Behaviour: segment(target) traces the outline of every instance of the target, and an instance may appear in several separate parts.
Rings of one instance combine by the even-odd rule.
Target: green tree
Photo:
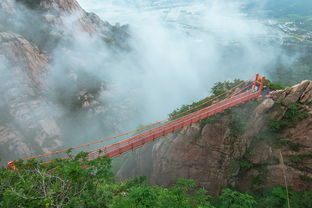
[[[113,174],[111,171],[111,163],[109,158],[103,157],[92,161],[88,161],[85,153],[81,153],[72,159],[66,160],[57,160],[52,163],[44,165],[34,161],[20,162],[16,163],[18,171],[1,169],[0,172],[0,198],[2,207],[76,207],[100,207],[108,201],[111,196],[110,186],[114,181]]]
[[[111,159],[104,157],[89,161],[86,153],[81,153],[67,160],[55,160],[51,163],[45,164],[40,163],[33,160],[16,162],[17,170],[0,168],[0,207],[4,207],[8,208],[15,207],[29,207],[33,208],[40,207],[83,207],[136,208],[162,207],[183,208],[199,208],[203,207],[208,208],[212,207],[209,201],[209,197],[203,189],[196,190],[195,181],[182,179],[177,182],[177,184],[170,188],[148,185],[145,178],[139,178],[131,179],[116,183],[111,168]]]
[[[206,190],[193,190],[195,187],[195,182],[191,180],[180,179],[177,184],[170,188],[165,188],[157,186],[149,186],[146,184],[142,184],[138,186],[132,187],[126,192],[122,195],[118,195],[113,201],[110,208],[147,208],[151,207],[168,208],[168,207],[173,208],[213,208],[213,207],[208,200],[210,196],[206,195]],[[192,191],[192,194],[187,193]]]
[[[220,208],[253,208],[256,204],[256,202],[252,195],[246,194],[245,194],[229,189],[225,189],[222,191],[222,195],[221,193],[220,198],[222,201]]]

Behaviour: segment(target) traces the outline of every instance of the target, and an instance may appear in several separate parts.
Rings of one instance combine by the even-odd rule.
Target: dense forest
[[[210,196],[206,194],[206,190],[197,186],[193,180],[181,179],[172,187],[151,186],[147,184],[146,179],[141,177],[118,182],[116,182],[115,177],[111,169],[111,160],[105,157],[90,161],[86,161],[86,153],[82,153],[69,160],[56,160],[48,164],[41,164],[35,161],[21,162],[16,162],[17,170],[0,168],[0,207],[98,207],[121,208],[150,208],[154,207],[175,208],[193,208],[191,207],[210,208],[216,207],[225,208],[238,208],[267,207],[276,208],[287,207],[288,200],[292,208],[307,208],[312,207],[311,199],[312,197],[312,191],[300,192],[289,191],[288,198],[284,187],[267,188],[251,192],[241,193],[233,189],[225,188],[219,196]]]

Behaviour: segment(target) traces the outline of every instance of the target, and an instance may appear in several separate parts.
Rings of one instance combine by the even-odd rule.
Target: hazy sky
[[[119,22],[123,24],[129,24],[131,36],[130,44],[133,50],[123,61],[110,66],[119,69],[109,75],[121,89],[131,90],[132,86],[128,84],[133,82],[133,97],[137,98],[138,105],[142,105],[144,122],[163,118],[174,109],[184,104],[190,103],[209,95],[211,86],[216,82],[236,78],[246,79],[256,73],[261,73],[274,64],[280,51],[264,39],[269,35],[279,36],[274,31],[256,20],[247,18],[240,10],[239,4],[227,3],[221,3],[221,1],[198,1],[202,3],[182,1],[170,4],[166,1],[155,1],[148,3],[150,1],[128,1],[124,0],[114,1],[88,0],[78,0],[83,8],[96,13],[104,20],[108,20],[112,24]]]

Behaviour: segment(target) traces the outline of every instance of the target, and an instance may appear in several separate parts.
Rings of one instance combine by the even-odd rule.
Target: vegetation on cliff
[[[111,168],[111,160],[106,157],[87,162],[85,153],[81,153],[72,159],[66,160],[57,160],[52,163],[44,165],[34,161],[22,162],[17,163],[17,171],[2,168],[0,171],[0,207],[109,207],[113,208],[122,207],[201,207],[211,207],[208,197],[203,189],[194,190],[195,182],[186,180],[179,180],[175,186],[170,188],[156,187],[148,186],[146,182],[143,178],[139,178],[116,183]],[[188,193],[192,190],[192,194]]]
[[[244,80],[236,79],[232,80],[234,81],[229,81],[219,82],[215,83],[211,90],[211,96],[205,98],[199,101],[195,102],[194,102],[191,104],[186,105],[182,105],[181,107],[174,110],[172,110],[174,111],[168,115],[171,117],[181,117],[190,113],[197,111],[210,105],[211,105],[211,102],[208,102],[208,101],[221,95],[226,92],[226,91],[231,89],[236,86]],[[219,100],[222,99],[222,95],[219,99]],[[227,95],[226,93],[225,97]],[[192,109],[194,110],[189,110]]]
[[[267,207],[287,207],[287,197],[285,189],[281,187],[270,188],[264,186],[268,171],[264,164],[254,163],[249,159],[253,154],[251,149],[237,159],[241,176],[245,174],[252,169],[256,169],[260,173],[252,178],[252,187],[244,193],[227,188],[223,190],[220,195],[212,197],[207,194],[207,190],[200,188],[192,180],[182,179],[178,180],[176,184],[170,187],[150,186],[144,178],[137,178],[116,182],[115,177],[111,169],[111,159],[104,157],[91,161],[87,160],[86,153],[82,153],[68,160],[56,160],[52,163],[44,164],[31,160],[26,162],[20,161],[16,163],[18,170],[0,168],[0,207],[96,207],[123,208],[171,207],[181,208],[204,207],[236,208]],[[282,118],[268,117],[265,122],[263,127],[256,136],[259,141],[272,139],[273,143],[278,143],[284,141],[279,139],[279,133],[284,129],[307,117],[306,111],[302,111],[302,104],[289,103]],[[246,119],[255,108],[259,106],[259,101],[252,101],[202,121],[204,124],[218,121],[223,116],[228,116],[230,134],[231,138],[238,138],[245,132],[248,124]],[[311,204],[312,190],[297,192],[290,190],[289,199],[292,207],[309,208]],[[214,96],[223,93],[238,81],[233,82],[217,83],[213,89]],[[290,157],[291,166],[298,165],[303,161],[312,158],[311,154],[297,154]],[[274,112],[284,108],[283,104],[285,100],[278,100],[271,111]],[[310,176],[302,175],[301,180],[311,182]],[[288,141],[287,145],[295,151],[297,147]]]
[[[48,164],[41,164],[35,161],[21,162],[17,162],[18,170],[0,168],[0,207],[97,207],[126,208],[130,207],[137,208],[159,207],[168,208],[190,208],[194,207],[209,208],[218,207],[225,208],[229,207],[234,208],[269,207],[284,207],[286,200],[285,192],[283,188],[277,188],[269,190],[264,190],[256,194],[250,193],[242,193],[228,189],[224,189],[221,195],[214,197],[207,195],[205,190],[197,187],[194,181],[185,179],[181,179],[173,186],[168,188],[157,186],[151,186],[147,184],[144,178],[138,178],[127,180],[120,182],[115,182],[113,174],[111,170],[111,160],[106,157],[87,162],[85,153],[81,153],[74,158],[67,160],[56,160],[52,163]],[[299,193],[291,192],[290,196],[293,203],[292,207],[310,207],[309,199],[312,195],[312,191]]]
[[[102,207],[119,208],[138,207],[142,208],[155,207],[189,208],[196,207],[208,208],[217,207],[225,208],[229,207],[234,208],[269,207],[285,207],[286,201],[285,189],[279,187],[272,189],[263,190],[256,193],[242,193],[228,189],[224,189],[221,195],[214,197],[207,195],[205,190],[197,187],[194,181],[191,180],[181,179],[173,186],[169,188],[148,185],[144,178],[138,178],[127,180],[117,183],[111,170],[111,160],[106,157],[87,162],[85,153],[81,153],[74,158],[69,160],[57,160],[50,164],[43,165],[35,161],[21,162],[17,163],[18,170],[4,169],[0,169],[0,207]],[[292,203],[292,207],[311,207],[309,201],[312,196],[312,191],[298,193],[291,191],[290,195]]]

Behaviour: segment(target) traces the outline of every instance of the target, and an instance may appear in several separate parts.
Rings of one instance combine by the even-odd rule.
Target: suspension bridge
[[[70,150],[78,150],[87,147],[92,147],[92,145],[98,145],[107,141],[127,136],[130,138],[112,144],[110,145],[96,148],[86,151],[88,153],[87,160],[92,160],[100,157],[107,156],[111,158],[118,156],[142,146],[147,143],[152,142],[167,135],[199,121],[210,117],[216,114],[248,101],[261,97],[265,78],[257,74],[255,77],[241,82],[237,85],[221,94],[206,101],[194,107],[158,122],[149,125],[141,128],[118,135],[78,146],[58,151],[21,159],[22,160],[41,159],[47,163],[51,161],[51,158],[56,158],[67,159],[74,156],[61,157],[57,157],[62,153],[68,152]],[[14,161],[8,162],[8,168],[16,169]]]

